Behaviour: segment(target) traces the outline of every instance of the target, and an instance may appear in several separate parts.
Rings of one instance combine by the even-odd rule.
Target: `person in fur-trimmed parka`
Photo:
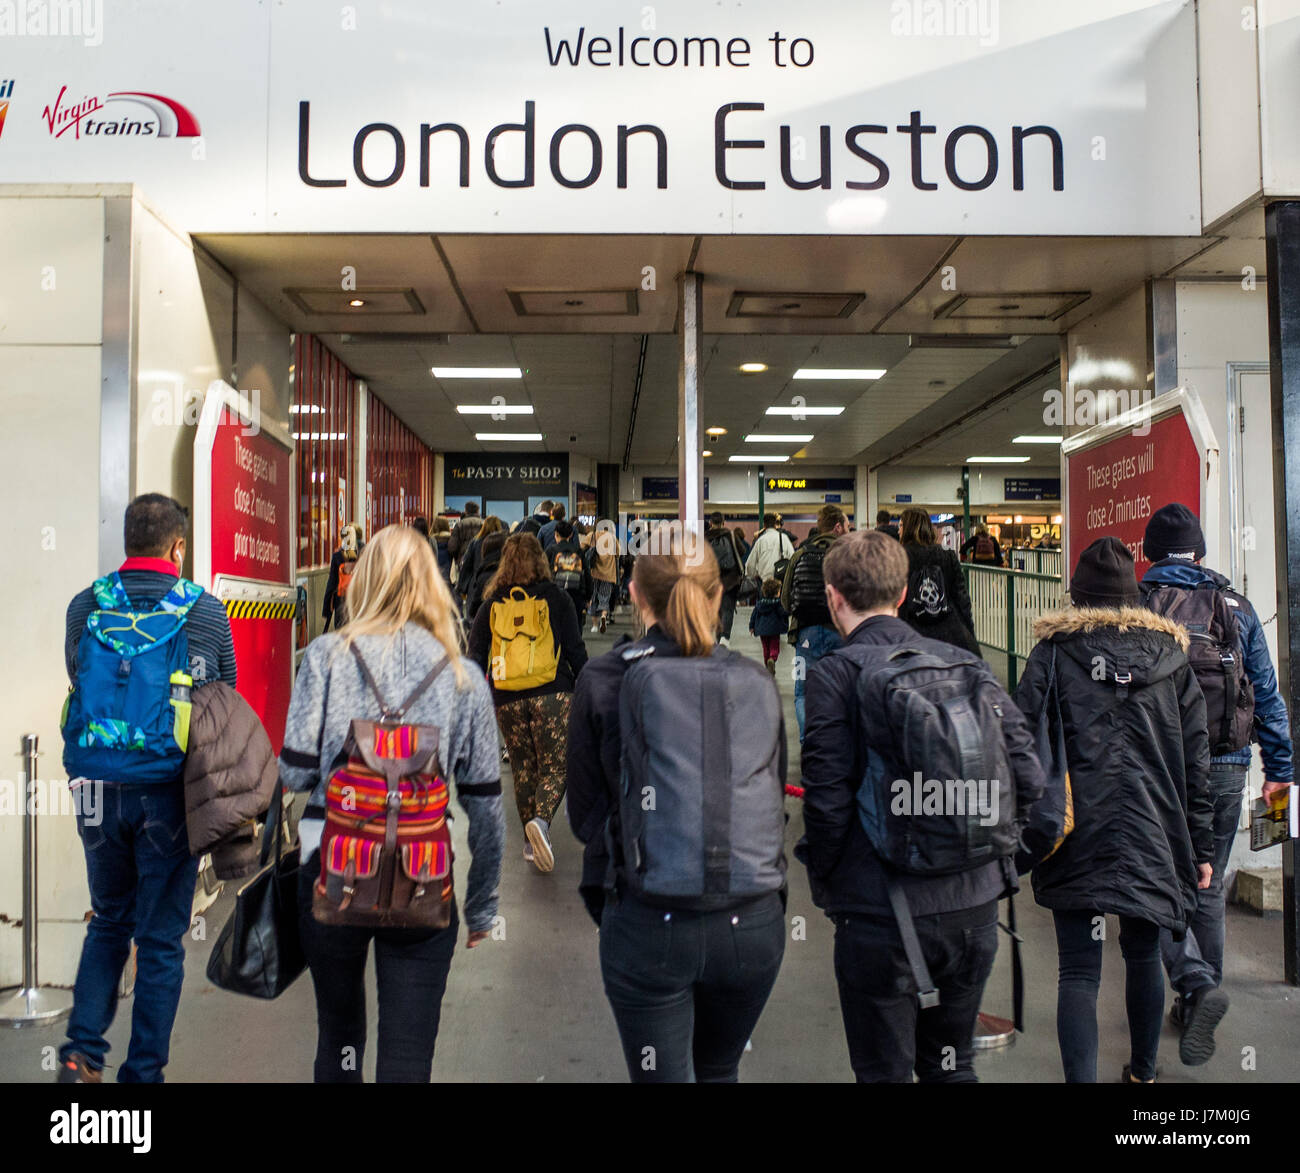
[[[1124,1080],[1152,1081],[1165,999],[1158,933],[1163,926],[1180,938],[1196,906],[1196,890],[1209,884],[1213,846],[1213,802],[1208,783],[1209,745],[1204,698],[1187,661],[1188,634],[1181,626],[1141,607],[1132,554],[1119,540],[1108,536],[1093,543],[1082,554],[1069,587],[1074,607],[1040,618],[1034,629],[1039,642],[1029,657],[1015,700],[1033,725],[1044,711],[1054,663],[1073,806],[1073,829],[1056,851],[1033,870],[1035,900],[1053,911],[1059,948],[1058,1035],[1067,1082],[1096,1082],[1096,1002],[1101,970],[1104,914],[1118,915],[1120,944],[1126,963],[1132,1056]]]

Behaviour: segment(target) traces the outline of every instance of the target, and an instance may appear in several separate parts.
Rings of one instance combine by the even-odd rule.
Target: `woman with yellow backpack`
[[[486,587],[469,635],[469,655],[486,673],[496,707],[498,725],[509,755],[519,816],[525,832],[524,858],[543,872],[550,872],[555,863],[548,830],[565,792],[568,715],[575,681],[587,658],[578,617],[569,594],[555,584],[540,542],[531,532],[507,537],[496,574]]]

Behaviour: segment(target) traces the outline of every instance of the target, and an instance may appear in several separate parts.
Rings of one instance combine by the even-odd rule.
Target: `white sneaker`
[[[593,634],[598,634],[599,632],[597,624],[594,621],[589,632]]]
[[[730,644],[729,636],[722,636],[718,641],[720,645],[729,648]]]
[[[523,857],[526,863],[534,863],[534,850],[530,842],[525,844],[523,851]]]
[[[554,863],[553,851],[548,835],[548,827],[546,822],[538,818],[534,818],[525,825],[525,834],[532,848],[534,856],[533,862],[540,872],[548,873],[553,869]]]

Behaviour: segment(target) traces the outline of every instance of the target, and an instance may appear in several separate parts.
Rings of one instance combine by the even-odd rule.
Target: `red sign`
[[[1202,456],[1181,412],[1151,424],[1147,435],[1124,433],[1068,457],[1070,569],[1072,573],[1081,552],[1101,536],[1115,536],[1124,542],[1133,554],[1139,581],[1151,563],[1142,555],[1146,525],[1153,512],[1169,503],[1180,502],[1201,515]]]
[[[211,571],[213,582],[220,575],[285,586],[291,582],[290,452],[263,432],[248,435],[249,429],[228,409],[223,409],[211,452]],[[249,603],[228,607],[238,672],[238,690],[259,714],[277,753],[281,748],[291,689],[293,657],[293,616],[281,614],[285,605]]]
[[[218,426],[212,450],[212,572],[283,584],[290,582],[289,552],[290,548],[290,453],[264,433],[245,434],[248,429],[226,409]]]

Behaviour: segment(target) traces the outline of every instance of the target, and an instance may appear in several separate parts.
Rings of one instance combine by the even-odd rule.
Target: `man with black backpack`
[[[144,494],[128,504],[124,526],[125,562],[73,598],[67,610],[65,656],[70,692],[62,724],[65,769],[75,794],[94,787],[102,795],[96,820],[88,817],[89,801],[77,802],[77,825],[85,851],[92,910],[77,972],[67,1041],[59,1051],[58,1083],[100,1083],[109,1046],[104,1037],[116,1010],[118,985],[134,939],[139,951],[129,1052],[118,1072],[118,1082],[162,1082],[183,981],[184,937],[189,927],[199,862],[189,851],[182,777],[186,754],[192,690],[217,680],[237,684],[233,642],[225,609],[217,599],[178,574],[185,560],[187,512],[176,500],[160,494]]]
[[[906,590],[909,558],[898,542],[877,530],[850,534],[837,541],[823,561],[827,606],[845,645],[822,658],[807,680],[807,716],[802,753],[805,834],[794,853],[808,868],[814,900],[835,923],[835,967],[852,1067],[862,1082],[973,1082],[973,1035],[982,993],[997,950],[997,901],[1016,887],[1012,860],[1029,807],[1043,794],[1044,779],[1027,722],[982,661],[958,647],[922,637],[896,617]]]
[[[573,601],[581,625],[581,617],[585,614],[591,595],[591,580],[584,553],[571,522],[562,518],[555,528],[555,540],[544,549],[557,587],[567,592]]]
[[[1196,515],[1185,505],[1174,502],[1156,511],[1147,524],[1143,553],[1152,563],[1139,586],[1146,606],[1185,626],[1192,638],[1188,658],[1205,698],[1211,749],[1210,784],[1215,803],[1213,873],[1209,888],[1197,891],[1197,909],[1184,939],[1176,943],[1168,931],[1161,932],[1161,954],[1177,996],[1170,1017],[1181,1030],[1180,1057],[1185,1065],[1202,1065],[1214,1053],[1214,1030],[1228,1008],[1228,997],[1221,989],[1226,926],[1224,877],[1237,828],[1251,755],[1250,740],[1259,741],[1265,776],[1265,798],[1294,781],[1289,720],[1259,619],[1246,598],[1231,589],[1228,578],[1200,564],[1206,552],[1205,536]]]
[[[743,564],[732,531],[725,526],[723,513],[716,511],[711,515],[709,527],[705,530],[705,537],[717,561],[722,589],[722,594],[719,612],[719,642],[725,646],[729,646],[743,572]]]
[[[827,503],[819,512],[816,530],[806,539],[786,565],[782,578],[781,605],[791,617],[792,642],[795,648],[794,673],[794,704],[801,742],[804,736],[806,679],[809,671],[822,657],[840,645],[840,640],[827,607],[823,576],[823,560],[835,541],[849,530],[847,518],[840,506]]]

